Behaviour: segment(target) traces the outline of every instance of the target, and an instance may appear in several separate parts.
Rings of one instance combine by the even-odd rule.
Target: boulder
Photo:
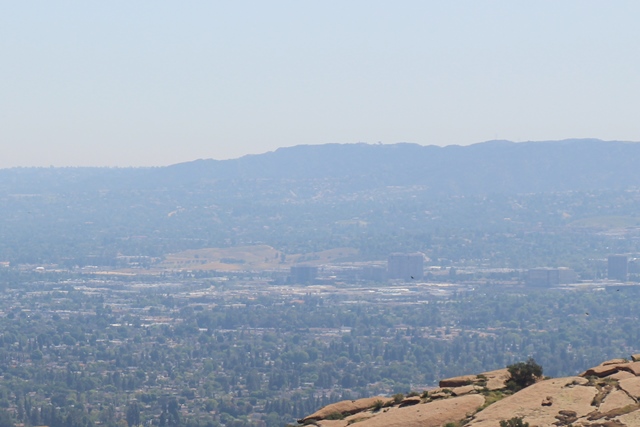
[[[546,396],[541,403],[542,406],[552,406],[553,402],[553,396]]]

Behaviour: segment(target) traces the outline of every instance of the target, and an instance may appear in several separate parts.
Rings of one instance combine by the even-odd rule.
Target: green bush
[[[540,365],[537,364],[533,358],[529,358],[526,362],[521,362],[507,366],[507,368],[512,378],[507,382],[507,386],[510,390],[517,391],[534,384],[537,379],[542,377],[543,369]]]
[[[339,412],[335,412],[330,414],[324,419],[329,420],[341,420],[345,418],[344,414],[343,414]]]
[[[527,423],[523,422],[523,417],[514,417],[508,420],[504,420],[500,421],[500,427],[529,427],[529,423]]]
[[[398,393],[392,396],[393,398],[394,403],[400,403],[404,398],[404,394],[400,393]]]

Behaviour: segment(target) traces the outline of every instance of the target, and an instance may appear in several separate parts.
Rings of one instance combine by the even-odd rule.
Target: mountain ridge
[[[166,183],[169,176],[173,182],[187,185],[225,180],[310,180],[326,179],[342,181],[342,185],[352,185],[356,188],[421,185],[427,192],[435,195],[545,192],[613,189],[617,190],[640,186],[640,175],[636,174],[636,165],[640,163],[640,143],[591,139],[569,139],[560,141],[524,142],[518,143],[501,140],[489,141],[466,146],[424,146],[410,143],[386,144],[344,144],[302,145],[282,148],[263,154],[246,156],[231,160],[200,160],[172,165],[158,170],[164,178],[159,180]]]
[[[421,186],[426,193],[436,195],[471,195],[499,193],[522,193],[597,190],[621,190],[640,187],[640,174],[636,174],[636,165],[640,163],[640,142],[604,141],[593,139],[568,139],[559,141],[519,142],[496,140],[465,146],[423,146],[411,143],[385,144],[344,144],[302,145],[281,148],[264,154],[247,155],[236,159],[224,160],[202,159],[163,167],[145,168],[20,168],[0,170],[0,184],[12,192],[46,191],[76,189],[91,191],[116,188],[147,189],[159,188],[182,189],[197,186],[210,187],[219,183],[271,181],[330,181],[346,192],[390,186]]]

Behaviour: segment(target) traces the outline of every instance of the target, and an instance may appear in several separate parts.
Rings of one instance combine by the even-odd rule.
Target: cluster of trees
[[[0,408],[5,408],[17,422],[33,425],[74,422],[85,427],[97,422],[135,425],[146,422],[161,426],[250,425],[256,416],[272,427],[292,421],[336,400],[422,390],[443,378],[496,369],[533,356],[551,376],[576,374],[607,359],[639,352],[640,331],[635,327],[640,306],[640,289],[634,287],[606,290],[543,290],[478,288],[445,296],[424,295],[421,305],[363,296],[359,304],[344,304],[343,294],[305,295],[302,302],[266,289],[246,293],[246,283],[226,283],[218,293],[193,299],[192,292],[211,288],[211,283],[194,280],[146,288],[138,283],[23,283],[7,286],[0,300],[0,309],[7,315],[0,318]],[[539,373],[524,369],[523,377]]]

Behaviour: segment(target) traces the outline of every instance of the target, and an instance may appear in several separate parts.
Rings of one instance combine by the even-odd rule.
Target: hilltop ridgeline
[[[412,393],[407,396],[397,395],[390,398],[381,396],[350,401],[337,402],[299,420],[299,424],[323,427],[344,427],[354,425],[358,427],[439,427],[443,426],[450,427],[582,426],[617,427],[640,425],[640,355],[633,355],[631,361],[620,359],[609,360],[576,376],[560,378],[538,378],[534,384],[514,392],[512,376],[507,368],[475,375],[469,375],[441,380],[438,389],[426,391],[422,394]]]
[[[561,141],[529,142],[490,141],[467,146],[427,146],[405,143],[385,145],[351,144],[302,145],[278,149],[273,152],[227,160],[198,160],[165,167],[147,168],[19,168],[0,170],[0,189],[20,193],[34,193],[58,190],[70,191],[115,190],[124,188],[145,190],[156,188],[178,189],[187,187],[210,186],[224,181],[289,180],[319,180],[338,181],[337,191],[351,192],[388,186],[422,186],[428,193],[445,195],[458,194],[519,193],[594,190],[617,190],[640,186],[640,176],[636,173],[640,158],[640,143],[586,139],[570,139]]]
[[[461,194],[520,193],[579,190],[619,189],[640,185],[640,177],[636,172],[636,166],[640,160],[640,143],[635,143],[589,139],[570,139],[561,141],[529,142],[490,141],[467,146],[424,146],[406,143],[387,145],[349,144],[303,145],[279,149],[273,152],[226,161],[204,160],[170,166],[170,170],[180,176],[197,174],[202,179],[345,179],[356,188],[363,187],[422,185],[433,194]]]
[[[392,252],[423,252],[433,259],[464,259],[494,266],[520,266],[563,265],[604,257],[619,245],[613,234],[583,233],[585,227],[633,230],[640,222],[640,173],[640,143],[608,142],[593,140],[569,140],[553,142],[516,143],[495,141],[468,146],[371,145],[363,144],[298,146],[232,160],[203,160],[157,168],[26,168],[0,169],[1,230],[0,261],[16,264],[54,264],[66,266],[123,265],[124,256],[144,257],[145,266],[167,254],[196,249],[266,244],[288,255],[350,247],[358,251],[360,260],[384,259]],[[623,253],[636,251],[628,245],[614,250]],[[586,278],[594,274],[590,266]]]

